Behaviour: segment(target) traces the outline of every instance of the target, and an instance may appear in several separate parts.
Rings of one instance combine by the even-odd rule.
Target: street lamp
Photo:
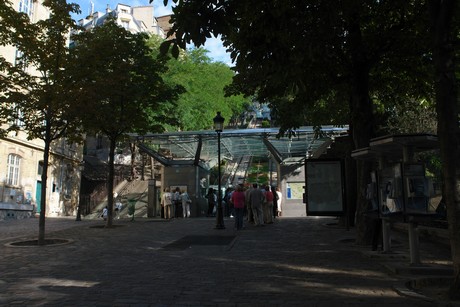
[[[225,227],[223,217],[221,187],[221,160],[220,135],[223,130],[224,122],[225,119],[221,116],[221,112],[217,112],[217,116],[213,118],[214,126],[214,128],[217,133],[218,139],[218,193],[217,212],[216,225],[215,229],[225,229]]]

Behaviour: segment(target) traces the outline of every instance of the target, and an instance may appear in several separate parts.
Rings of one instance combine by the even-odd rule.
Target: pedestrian
[[[181,194],[182,207],[183,213],[183,218],[189,218],[190,216],[190,208],[192,201],[187,192],[188,191],[183,190]]]
[[[278,199],[277,202],[277,216],[280,217],[282,216],[282,194],[279,187],[276,187],[276,194]]]
[[[172,217],[177,218],[181,217],[182,215],[182,204],[180,196],[180,189],[181,188],[177,187],[176,188],[172,195]]]
[[[251,205],[254,218],[254,222],[256,226],[262,226],[264,225],[263,212],[262,205],[264,201],[264,194],[262,190],[258,188],[258,184],[254,182],[253,187],[253,188],[249,193],[249,201]]]
[[[249,194],[252,189],[252,186],[249,187],[245,189],[245,210],[247,215],[246,218],[247,222],[251,224],[254,224],[254,217],[253,215],[251,203],[249,201]]]
[[[272,224],[273,222],[273,202],[274,196],[272,192],[269,185],[265,185],[265,199],[263,205],[264,224]]]
[[[278,196],[276,192],[276,188],[275,186],[271,186],[271,190],[273,194],[273,208],[272,213],[273,219],[275,219],[277,215],[278,198]]]
[[[115,217],[116,215],[117,219],[120,219],[120,213],[122,209],[123,206],[121,202],[119,201],[121,200],[117,200],[115,204]]]
[[[107,220],[108,212],[108,208],[109,207],[105,206],[102,211],[101,217],[102,217],[105,222]]]
[[[243,229],[243,218],[245,202],[245,194],[243,191],[243,187],[239,184],[236,189],[231,195],[231,201],[232,201],[235,218],[235,230],[239,230]]]
[[[231,196],[234,190],[232,187],[228,187],[225,192],[224,195],[223,201],[225,202],[225,210],[224,210],[226,218],[227,217],[233,217],[233,205],[231,200]]]
[[[208,208],[207,217],[212,217],[214,208],[217,202],[217,197],[215,193],[213,188],[209,188],[206,196],[208,203]]]
[[[164,218],[167,219],[171,219],[172,215],[171,217],[172,196],[169,188],[165,188],[165,190],[162,196],[161,201],[161,205],[164,210]]]

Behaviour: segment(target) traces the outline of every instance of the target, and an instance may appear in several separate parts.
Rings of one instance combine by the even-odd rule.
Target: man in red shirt
[[[233,192],[231,196],[231,200],[233,204],[235,215],[235,229],[240,231],[243,227],[243,218],[244,212],[245,198],[245,194],[241,185],[238,185],[236,189],[237,190]]]

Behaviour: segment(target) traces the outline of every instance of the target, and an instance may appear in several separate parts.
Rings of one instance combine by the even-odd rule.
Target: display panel
[[[332,216],[343,215],[344,211],[344,181],[342,161],[338,160],[306,160],[306,193],[307,215],[312,216]]]
[[[389,166],[388,166],[380,171],[379,181],[380,199],[380,205],[381,203],[380,211],[381,215],[385,216],[398,214],[402,214],[404,208],[402,186],[401,169],[401,165],[402,164],[399,163]]]
[[[430,197],[433,193],[432,192],[432,184],[425,176],[425,172],[423,164],[419,163],[405,163],[403,172],[404,178],[404,184],[406,200],[406,213],[410,213],[427,214]]]

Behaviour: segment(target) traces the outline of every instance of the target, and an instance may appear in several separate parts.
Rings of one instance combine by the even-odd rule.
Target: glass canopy
[[[323,126],[320,131],[321,136],[317,137],[318,131],[310,126],[298,128],[291,137],[285,136],[279,138],[279,128],[236,129],[232,130],[222,130],[221,135],[221,159],[235,160],[244,156],[262,157],[271,155],[279,163],[284,164],[301,161],[307,157],[319,157],[330,145],[336,136],[348,134],[348,127]],[[217,133],[213,130],[177,132],[138,136],[138,142],[140,149],[152,156],[163,165],[181,165],[194,164],[209,169],[217,163]]]

